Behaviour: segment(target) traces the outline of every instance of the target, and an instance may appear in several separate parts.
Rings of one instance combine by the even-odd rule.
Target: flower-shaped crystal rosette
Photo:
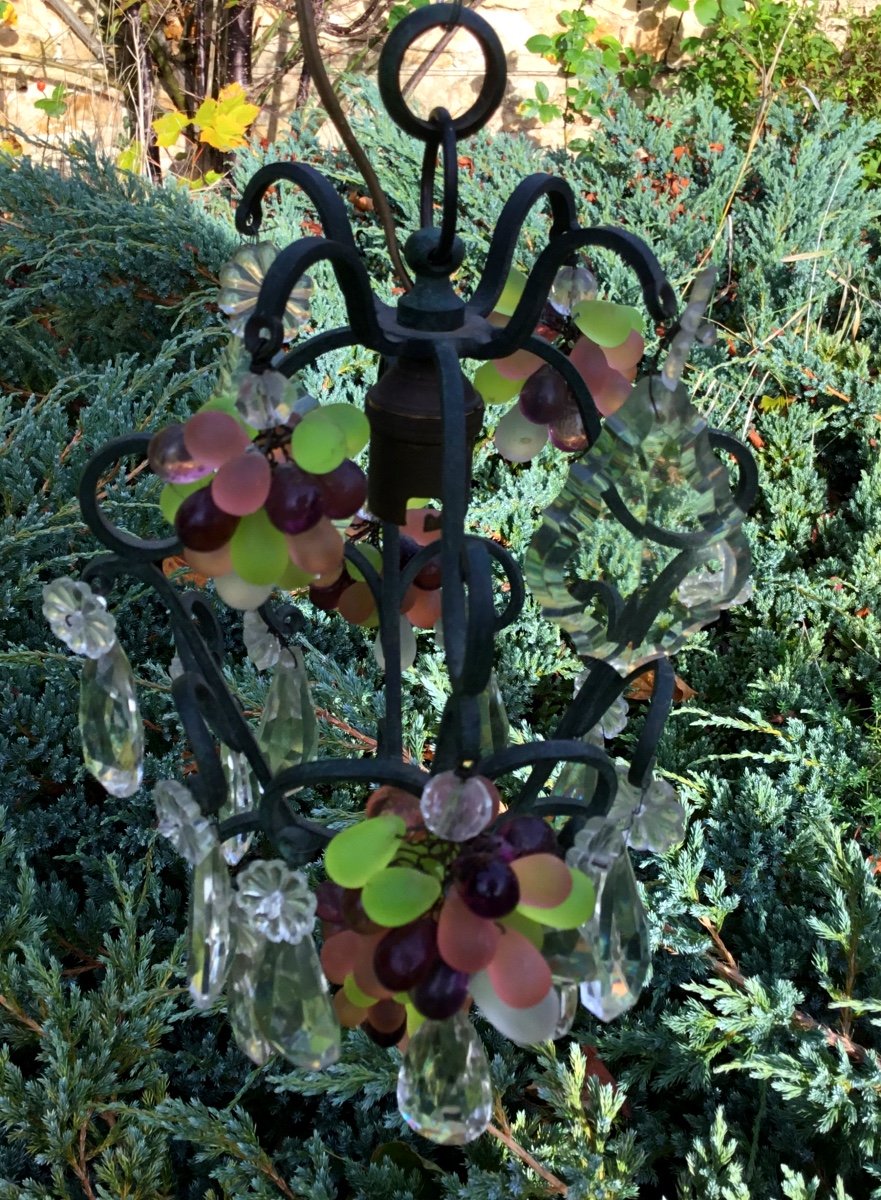
[[[83,657],[98,659],[108,652],[116,641],[116,622],[112,614],[108,612],[104,598],[94,593],[88,584],[68,577],[60,577],[44,586],[42,611],[54,634],[76,654]]]
[[[231,260],[221,268],[218,307],[228,317],[231,332],[241,339],[248,320],[256,308],[257,301],[264,278],[280,251],[273,243],[259,242],[240,247]],[[284,332],[286,340],[290,340],[309,318],[313,282],[308,276],[304,276],[290,294],[284,313]]]
[[[246,918],[251,929],[273,943],[287,942],[296,944],[313,932],[317,900],[302,872],[290,870],[281,860],[261,860],[249,864],[237,877],[236,904]]]
[[[169,840],[178,853],[189,863],[194,866],[202,862],[218,843],[217,829],[213,822],[202,814],[200,807],[186,786],[174,780],[159,780],[154,787],[153,794],[158,820],[158,832]]]
[[[481,816],[478,831],[458,841],[433,834],[414,795],[386,786],[369,797],[366,819],[334,836],[324,856],[329,882],[318,886],[318,910],[326,936],[321,958],[328,980],[341,986],[333,1001],[342,1025],[361,1025],[379,1044],[395,1044],[407,1029],[412,1033],[424,1019],[444,1021],[461,1010],[472,993],[489,1020],[513,1040],[545,1040],[559,1024],[560,998],[541,948],[545,933],[582,926],[593,910],[594,892],[589,878],[565,864],[552,827],[538,816],[513,817],[490,830],[499,805]],[[460,800],[462,791],[443,779],[449,772],[433,777],[438,791]],[[490,780],[471,777],[480,790],[498,796]],[[475,802],[482,812],[482,795]]]

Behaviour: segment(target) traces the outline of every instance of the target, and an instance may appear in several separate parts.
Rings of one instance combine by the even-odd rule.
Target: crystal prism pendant
[[[266,624],[257,611],[246,611],[243,616],[243,640],[248,657],[258,670],[266,670],[276,665],[280,656],[281,644],[278,638]]]
[[[219,748],[221,765],[227,786],[227,798],[217,814],[220,821],[236,815],[252,811],[255,805],[255,783],[246,756],[221,744]],[[248,851],[252,841],[252,834],[241,834],[225,840],[222,846],[223,857],[230,866],[236,866]]]
[[[263,279],[280,251],[270,242],[258,242],[240,247],[229,262],[222,267],[220,273],[221,289],[217,299],[218,307],[229,319],[230,330],[237,337],[243,337],[246,324],[255,309]],[[313,292],[312,280],[304,275],[290,293],[283,316],[286,340],[290,340],[299,328],[309,317],[309,303]]]
[[[317,725],[302,654],[299,649],[282,651],[273,673],[257,735],[257,742],[267,760],[272,773],[276,774],[285,769],[315,758],[317,751]]]
[[[666,780],[654,778],[646,789],[642,792],[641,803],[634,814],[628,835],[628,845],[637,850],[648,850],[658,854],[665,853],[682,842],[685,834],[685,811],[674,788]]]
[[[486,688],[477,697],[480,716],[480,752],[484,757],[507,748],[509,735],[509,720],[495,671],[492,670]]]
[[[137,701],[134,679],[128,659],[118,642],[114,642],[108,651],[98,658],[86,658],[82,669],[79,712],[79,724],[85,768],[115,797],[128,797],[136,792],[142,781],[144,745],[143,725]]]
[[[230,914],[232,894],[228,870],[219,845],[215,845],[193,869],[190,900],[188,977],[191,996],[195,1005],[200,1008],[209,1007],[220,995],[229,963],[230,951]]]
[[[638,891],[628,851],[620,848],[622,833],[609,826],[603,826],[590,845],[579,844],[585,833],[577,835],[575,847],[566,855],[570,866],[576,866],[595,881],[598,901],[593,915],[579,930],[588,948],[580,992],[582,1004],[602,1021],[612,1021],[635,1004],[646,978],[650,962],[649,936],[646,915]]]
[[[254,932],[238,905],[234,905],[232,911],[232,936],[234,952],[226,982],[228,1016],[235,1040],[241,1051],[257,1065],[263,1065],[275,1051],[263,1034],[257,1019],[257,981],[267,942],[265,938]]]
[[[397,1086],[398,1107],[407,1124],[422,1136],[440,1144],[460,1145],[473,1141],[485,1131],[492,1115],[492,1091],[489,1067],[481,1042],[467,1014],[460,1011],[450,1018],[440,1021],[426,1020],[414,1034],[404,1055]]]
[[[260,1033],[265,1040],[294,1066],[309,1070],[321,1070],[338,1060],[341,1042],[340,1028],[329,997],[327,985],[311,935],[295,943],[266,941],[257,974],[254,1011]]]
[[[566,983],[558,988],[560,1012],[557,1025],[552,1036],[552,1040],[556,1040],[567,1035],[571,1029],[576,1016],[579,997],[579,989],[575,983]]]

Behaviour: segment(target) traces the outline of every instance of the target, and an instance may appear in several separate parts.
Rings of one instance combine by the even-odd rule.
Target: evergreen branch
[[[317,708],[316,713],[317,717],[326,721],[343,732],[354,738],[368,749],[376,751],[378,745],[377,740],[355,728],[325,709]],[[404,749],[403,756],[405,762],[413,762],[413,757]]]
[[[804,1031],[821,1033],[828,1045],[841,1049],[855,1062],[862,1064],[873,1061],[877,1067],[881,1065],[878,1055],[855,1042],[846,1034],[837,1032],[797,1008],[793,1014],[792,1020],[795,1027]],[[708,917],[700,917],[699,922],[706,929],[712,940],[716,951],[715,955],[708,955],[711,966],[716,974],[739,988],[745,988],[747,982],[740,970],[735,959],[723,941],[718,931]]]
[[[496,1106],[496,1113],[501,1123],[502,1128],[492,1123],[488,1124],[486,1132],[501,1142],[530,1169],[548,1183],[551,1193],[564,1196],[568,1195],[568,1187],[558,1178],[536,1161],[513,1137],[501,1104],[497,1102]]]
[[[89,1122],[91,1114],[80,1128],[78,1146],[78,1158],[71,1161],[71,1166],[80,1182],[88,1200],[97,1200],[96,1196],[91,1184],[86,1163],[85,1145]]]
[[[27,1015],[4,995],[0,993],[0,1005],[10,1013],[14,1018],[33,1031],[40,1037],[44,1037],[44,1032],[43,1027]]]

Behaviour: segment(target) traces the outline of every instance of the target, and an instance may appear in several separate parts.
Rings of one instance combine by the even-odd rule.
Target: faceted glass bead
[[[439,1144],[460,1145],[473,1141],[485,1131],[492,1115],[492,1091],[489,1067],[483,1047],[467,1014],[461,1011],[444,1021],[426,1020],[414,1034],[405,1053],[398,1077],[397,1093],[398,1107],[405,1121],[420,1135]]]
[[[43,586],[42,612],[54,634],[77,655],[96,659],[107,653],[116,642],[115,617],[107,611],[105,598],[94,593],[88,584],[68,577],[60,577]]]
[[[257,736],[258,745],[268,761],[271,772],[275,774],[287,768],[315,758],[317,751],[317,724],[301,650],[281,650],[265,701],[263,713]]]
[[[558,271],[551,289],[549,300],[550,304],[560,315],[568,317],[576,304],[596,299],[598,292],[597,280],[585,266],[564,266]]]
[[[258,670],[265,670],[275,666],[279,659],[282,647],[278,638],[266,624],[258,612],[254,610],[243,613],[243,639],[247,654],[251,661]]]
[[[649,934],[645,912],[638,891],[629,855],[626,849],[609,863],[598,861],[591,871],[582,857],[580,868],[594,880],[597,890],[597,903],[593,917],[580,929],[590,949],[590,960],[580,990],[582,1002],[591,1013],[603,1021],[611,1021],[635,1004],[645,980],[650,962]]]
[[[228,263],[221,268],[220,277],[221,288],[217,300],[219,309],[228,317],[231,331],[236,337],[243,337],[246,323],[256,308],[257,299],[264,277],[278,254],[278,248],[269,242],[260,242],[242,246]],[[303,276],[290,294],[283,317],[286,340],[290,340],[299,328],[309,318],[309,304],[313,290],[312,281],[308,276]]]
[[[241,1051],[256,1064],[263,1065],[274,1053],[273,1048],[263,1034],[257,1020],[256,1009],[257,978],[262,958],[266,948],[266,939],[254,934],[238,906],[233,904],[231,916],[234,952],[226,981],[228,1016],[235,1040]]]
[[[278,426],[287,424],[296,411],[296,405],[302,394],[296,382],[275,371],[267,371],[261,374],[255,374],[245,369],[239,376],[235,407],[240,416],[249,424],[260,430],[272,429]]]
[[[253,811],[255,804],[255,782],[246,756],[221,744],[219,748],[220,761],[227,785],[227,797],[218,814],[219,821],[223,821],[229,817]],[[225,840],[222,847],[225,860],[231,866],[236,866],[246,854],[252,842],[252,834],[241,834]]]
[[[480,753],[487,756],[495,752],[499,752],[507,747],[509,735],[509,720],[495,670],[490,675],[487,687],[478,695],[477,699],[480,716]]]
[[[82,669],[79,714],[79,727],[86,769],[114,796],[125,797],[135,794],[142,781],[144,745],[143,724],[138,706],[134,679],[128,659],[118,642],[114,642],[108,651],[99,658],[86,658]]]
[[[310,1070],[320,1070],[337,1061],[340,1051],[340,1030],[328,992],[327,984],[311,937],[306,936],[296,943],[285,941],[267,943],[260,962],[255,999],[256,1018],[263,1037],[294,1066]]]
[[[211,850],[215,848],[218,841],[216,825],[211,819],[203,815],[197,802],[186,786],[174,780],[159,780],[153,788],[153,796],[158,819],[158,832],[170,841],[181,856],[192,865],[201,862]]]
[[[446,771],[432,777],[425,786],[420,802],[420,807],[426,827],[438,836],[446,840],[457,842],[467,841],[482,831],[492,821],[495,811],[495,795],[490,782],[477,776],[463,778],[453,771]]]
[[[285,941],[296,943],[312,934],[317,902],[304,873],[290,869],[280,860],[261,860],[250,864],[237,877],[236,905],[246,915],[253,931],[274,943]]]
[[[215,845],[193,869],[189,923],[189,953],[188,972],[190,993],[195,1005],[200,1008],[207,1008],[217,999],[222,990],[230,956],[230,915],[232,895],[228,869],[222,855],[219,845]]]

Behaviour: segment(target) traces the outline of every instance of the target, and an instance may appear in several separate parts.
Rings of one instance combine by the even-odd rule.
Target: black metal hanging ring
[[[420,224],[424,228],[433,226],[434,183],[438,152],[442,157],[443,170],[442,183],[442,216],[439,243],[429,255],[432,262],[442,265],[450,261],[456,234],[458,207],[458,167],[456,149],[456,137],[452,119],[446,108],[437,108],[432,111],[430,119],[437,125],[437,136],[435,140],[426,142],[420,183]]]
[[[471,10],[456,4],[441,4],[418,9],[399,22],[389,36],[381,53],[378,68],[379,91],[385,108],[398,127],[418,140],[429,142],[437,138],[437,127],[433,122],[416,116],[405,102],[401,85],[400,73],[405,53],[412,43],[430,29],[446,30],[453,26],[460,26],[468,30],[479,44],[483,53],[486,71],[475,103],[464,113],[452,120],[456,141],[465,138],[484,126],[503,100],[507,76],[506,59],[500,40],[488,22]]]
[[[176,536],[163,539],[146,539],[138,538],[113,524],[104,513],[97,497],[104,473],[126,456],[133,454],[145,459],[151,438],[150,433],[136,433],[114,439],[102,446],[88,461],[79,483],[78,496],[82,515],[89,529],[103,545],[132,562],[155,562],[181,552],[181,543]]]

